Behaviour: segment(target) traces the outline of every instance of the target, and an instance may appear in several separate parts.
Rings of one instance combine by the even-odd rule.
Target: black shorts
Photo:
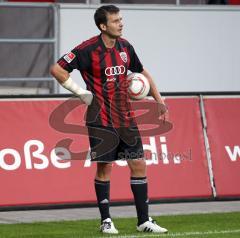
[[[111,162],[116,160],[120,160],[135,159],[143,158],[144,154],[143,149],[141,137],[137,127],[132,127],[128,128],[124,127],[118,128],[98,126],[88,126],[89,139],[91,150],[91,161],[102,162]]]

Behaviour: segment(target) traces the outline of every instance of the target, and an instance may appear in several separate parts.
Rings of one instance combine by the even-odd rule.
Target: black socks
[[[148,196],[147,181],[146,177],[131,177],[131,187],[134,197],[137,212],[138,220],[138,225],[139,225],[149,220],[148,211]],[[98,205],[100,212],[102,221],[106,219],[107,218],[112,218],[110,217],[109,208],[109,201],[110,185],[110,181],[100,181],[95,179],[95,188],[97,199]]]
[[[149,220],[148,211],[148,196],[147,181],[146,177],[131,177],[131,187],[134,197],[137,212],[138,220],[138,225],[139,225]]]
[[[97,199],[99,210],[100,210],[101,218],[102,221],[106,219],[106,218],[110,218],[109,207],[109,201],[110,185],[110,181],[100,181],[95,179],[95,188]]]

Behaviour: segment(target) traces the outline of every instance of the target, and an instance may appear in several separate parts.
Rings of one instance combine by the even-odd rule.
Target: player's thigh
[[[140,159],[144,157],[143,147],[141,137],[137,127],[131,127],[129,128],[120,128],[117,130],[119,135],[120,140],[119,144],[118,153],[119,159],[123,159],[130,160]]]
[[[91,156],[91,161],[102,162],[111,162],[115,160],[116,160],[117,154],[117,149],[119,144],[119,140],[118,135],[114,128],[98,126],[88,126],[89,141],[91,150],[90,154]]]

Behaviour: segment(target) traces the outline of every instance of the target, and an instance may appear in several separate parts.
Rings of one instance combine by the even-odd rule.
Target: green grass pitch
[[[8,224],[0,224],[0,238],[28,238],[32,237],[37,238],[65,238],[112,237],[132,238],[143,237],[168,237],[205,238],[240,238],[240,212],[235,212],[233,213],[220,213],[206,214],[184,215],[175,215],[155,217],[154,218],[161,226],[166,227],[170,233],[161,235],[145,233],[140,233],[136,231],[136,218],[129,218],[113,219],[115,225],[119,231],[119,235],[104,235],[99,232],[99,220],[85,220],[73,221],[51,222]]]

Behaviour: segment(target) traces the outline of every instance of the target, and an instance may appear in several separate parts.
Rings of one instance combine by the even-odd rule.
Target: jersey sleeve
[[[88,61],[87,52],[83,50],[80,50],[76,48],[75,48],[68,53],[62,56],[57,62],[61,67],[70,73],[75,69],[79,70],[80,71],[86,69],[88,66]]]
[[[143,66],[138,57],[132,45],[130,43],[129,47],[130,57],[130,61],[129,70],[133,71],[131,72],[136,72],[141,73],[143,70]]]

